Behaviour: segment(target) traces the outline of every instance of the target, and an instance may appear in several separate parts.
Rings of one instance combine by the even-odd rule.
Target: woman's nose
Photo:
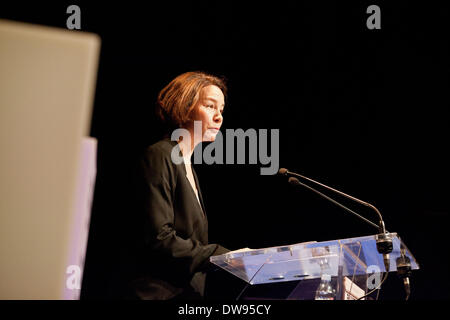
[[[223,121],[223,117],[220,111],[216,111],[214,115],[213,120],[217,123],[221,123]]]

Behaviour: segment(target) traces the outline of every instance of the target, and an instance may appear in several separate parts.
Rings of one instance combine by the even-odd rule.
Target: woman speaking
[[[222,79],[202,72],[189,72],[177,76],[158,94],[157,113],[166,130],[165,138],[148,147],[142,161],[142,170],[143,183],[142,187],[144,207],[144,223],[141,230],[143,235],[138,274],[132,284],[135,294],[141,299],[154,299],[161,300],[202,298],[204,290],[205,272],[209,269],[209,256],[222,254],[229,251],[218,244],[208,244],[208,222],[198,179],[190,160],[195,146],[204,141],[214,141],[223,121],[222,113],[225,105],[226,86]],[[170,140],[171,131],[181,128],[187,130],[189,139]],[[180,157],[185,160],[180,164],[172,161],[172,151],[177,145]],[[194,121],[201,121],[201,135],[194,133]]]

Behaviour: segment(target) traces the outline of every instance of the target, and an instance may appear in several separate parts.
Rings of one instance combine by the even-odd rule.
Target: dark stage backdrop
[[[91,134],[99,140],[98,173],[83,284],[82,299],[110,298],[118,287],[126,263],[126,239],[134,232],[127,221],[135,214],[133,175],[139,153],[144,146],[156,141],[158,132],[153,111],[158,91],[179,73],[200,70],[225,76],[228,80],[229,96],[225,107],[223,129],[280,129],[280,165],[318,180],[374,204],[383,212],[388,230],[398,232],[419,261],[421,268],[412,278],[412,299],[449,299],[447,234],[449,215],[448,194],[449,78],[449,9],[425,1],[415,4],[405,1],[389,3],[363,1],[357,4],[309,1],[280,1],[264,4],[260,2],[244,8],[240,4],[185,2],[162,5],[125,2],[96,5],[83,1],[9,5],[1,4],[0,17],[66,28],[66,8],[73,3],[81,7],[81,30],[99,34],[103,40]],[[260,175],[260,164],[230,165],[196,165],[208,213],[211,240],[231,249],[276,246],[314,240],[320,241],[373,234],[376,230],[306,190],[293,188],[281,177]],[[381,7],[381,30],[370,30],[366,27],[367,7],[375,3]],[[400,281],[391,276],[381,295],[386,299],[399,299],[404,296]],[[372,220],[377,221],[375,213],[343,201]]]

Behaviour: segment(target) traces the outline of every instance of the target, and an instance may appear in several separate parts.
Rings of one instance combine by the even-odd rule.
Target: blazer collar
[[[201,206],[201,207],[206,218],[206,212],[204,203],[200,186],[199,182],[198,177],[195,170],[193,166],[191,166],[194,178],[196,185],[199,198]],[[178,141],[174,141],[168,138],[164,138],[171,143],[174,148],[178,143],[176,142]],[[186,170],[184,163],[183,163],[179,165],[181,166],[185,176],[186,176],[187,173]],[[181,149],[179,155],[182,156]]]

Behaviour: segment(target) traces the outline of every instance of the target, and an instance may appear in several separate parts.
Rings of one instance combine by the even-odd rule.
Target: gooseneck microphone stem
[[[379,226],[371,221],[363,217],[357,213],[333,199],[324,194],[317,190],[307,185],[302,183],[297,179],[293,177],[288,178],[288,182],[295,185],[299,185],[308,189],[314,192],[324,198],[330,201],[340,207],[351,213],[362,220],[378,229],[379,229]]]
[[[304,176],[297,173],[291,172],[287,169],[281,168],[279,171],[280,174],[288,176],[295,176],[304,179],[334,192],[340,195],[359,203],[365,206],[370,208],[376,212],[378,216],[380,221],[378,226],[376,227],[379,228],[379,233],[385,234],[386,232],[385,225],[382,216],[380,212],[376,207],[371,204],[354,197],[343,192],[323,184],[310,178]]]
[[[390,270],[390,257],[389,253],[393,251],[393,244],[391,236],[387,231],[380,211],[375,206],[335,189],[309,178],[299,174],[291,172],[284,168],[278,170],[280,175],[289,176],[289,183],[302,186],[318,194],[324,198],[330,201],[368,223],[378,229],[380,234],[376,234],[376,244],[377,250],[383,257],[383,261],[385,268],[385,274],[382,281],[378,285],[376,288],[370,291],[358,299],[364,298],[379,289],[386,280]],[[346,207],[340,203],[309,186],[300,182],[296,177],[298,177],[332,191],[340,195],[372,209],[376,212],[379,218],[379,223],[378,225],[363,217]],[[405,286],[407,293],[407,297],[409,297],[409,279],[405,278],[408,280],[404,280]]]

